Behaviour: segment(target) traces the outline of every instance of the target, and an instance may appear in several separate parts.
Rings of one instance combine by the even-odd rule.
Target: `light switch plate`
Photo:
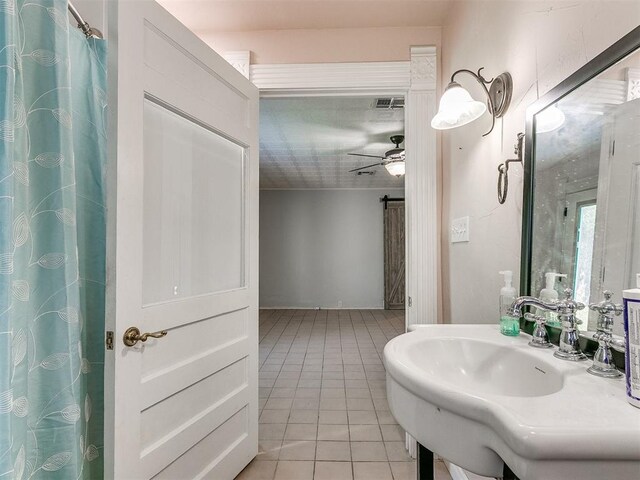
[[[466,217],[462,217],[452,220],[451,225],[451,243],[465,242],[469,242],[469,218],[467,215]]]

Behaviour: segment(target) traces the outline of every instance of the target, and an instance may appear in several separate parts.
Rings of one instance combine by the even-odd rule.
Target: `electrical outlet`
[[[469,218],[467,215],[466,217],[462,217],[452,220],[451,225],[451,243],[465,242],[469,242]]]
[[[338,308],[342,308],[343,307],[343,303],[342,300],[338,300],[337,305]]]

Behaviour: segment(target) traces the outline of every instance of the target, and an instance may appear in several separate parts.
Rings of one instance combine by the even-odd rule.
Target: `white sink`
[[[387,374],[387,394],[391,410],[401,426],[425,447],[471,472],[491,477],[502,476],[504,461],[522,480],[619,479],[640,480],[640,410],[628,404],[625,397],[624,380],[594,377],[585,372],[590,362],[566,362],[553,357],[553,349],[536,349],[527,345],[530,336],[508,337],[500,335],[498,325],[419,325],[413,331],[395,338],[385,346],[384,357]]]

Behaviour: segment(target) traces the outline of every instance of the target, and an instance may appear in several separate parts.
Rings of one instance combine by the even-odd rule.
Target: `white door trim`
[[[405,184],[407,231],[406,258],[407,325],[419,323],[437,323],[440,299],[438,285],[439,269],[440,207],[438,198],[436,132],[430,126],[430,122],[436,111],[437,63],[436,47],[432,46],[411,47],[411,61],[387,62],[295,64],[250,65],[250,80],[260,89],[260,97],[386,95],[405,95],[405,125],[407,161],[407,173]]]

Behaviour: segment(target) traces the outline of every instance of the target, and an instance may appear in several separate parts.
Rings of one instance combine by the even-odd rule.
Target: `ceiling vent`
[[[375,99],[374,104],[374,109],[393,109],[404,108],[404,97],[386,97],[380,98]]]

